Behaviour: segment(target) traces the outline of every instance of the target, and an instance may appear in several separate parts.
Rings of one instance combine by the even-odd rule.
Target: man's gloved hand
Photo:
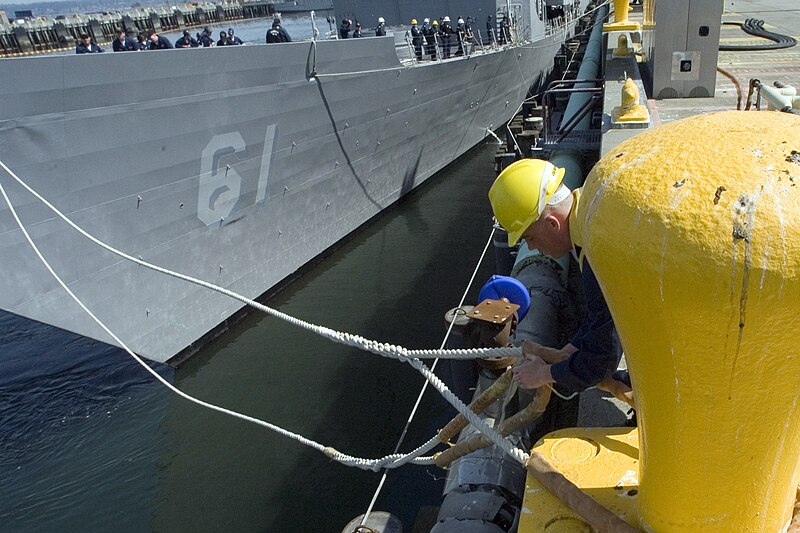
[[[523,356],[527,358],[536,357],[540,358],[549,364],[554,364],[558,362],[563,361],[569,358],[570,354],[567,352],[553,348],[543,346],[535,342],[529,340],[524,342],[522,348]]]
[[[525,359],[514,365],[513,370],[515,379],[523,389],[535,389],[554,382],[550,370],[550,365],[545,362],[541,357],[533,355],[525,355]]]

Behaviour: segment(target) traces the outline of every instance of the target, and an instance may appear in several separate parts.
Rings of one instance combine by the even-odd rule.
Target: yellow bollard
[[[788,113],[728,111],[692,117],[655,128],[618,145],[596,165],[587,179],[580,202],[584,249],[605,294],[628,359],[638,411],[640,439],[638,504],[641,527],[650,532],[780,532],[790,522],[799,478],[800,434],[800,211],[800,117]]]
[[[628,39],[625,33],[621,33],[617,40],[617,47],[612,50],[612,58],[625,57],[629,57],[633,55],[633,49],[629,47],[628,43]]]
[[[646,106],[639,103],[639,92],[635,83],[631,78],[627,78],[621,92],[621,105],[613,108],[612,113],[612,126],[620,125],[631,123],[637,123],[642,124],[644,128],[649,122],[649,113]]]
[[[614,18],[615,22],[611,23],[605,23],[603,26],[603,32],[618,31],[636,31],[640,30],[640,23],[629,21],[628,18],[629,6],[628,4],[629,0],[614,0]]]

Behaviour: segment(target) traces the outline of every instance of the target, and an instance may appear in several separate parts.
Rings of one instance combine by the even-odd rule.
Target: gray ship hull
[[[0,111],[0,159],[87,232],[117,248],[156,264],[224,287],[252,298],[258,297],[473,146],[511,117],[531,84],[551,68],[553,57],[567,30],[519,46],[444,62],[401,65],[391,37],[141,53],[2,59],[4,74],[0,84],[4,105]],[[167,361],[219,326],[242,306],[238,301],[136,265],[102,250],[74,231],[3,173],[0,179],[45,257],[87,306],[136,352],[155,361]],[[37,259],[5,205],[0,205],[0,308],[108,343],[112,340],[60,288]]]
[[[326,11],[331,11],[334,9],[333,0],[293,0],[295,1],[280,2],[276,2],[272,5],[274,10],[283,14],[316,11],[323,13]]]

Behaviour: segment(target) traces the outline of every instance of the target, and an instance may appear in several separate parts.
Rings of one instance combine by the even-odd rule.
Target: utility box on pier
[[[687,97],[704,97],[713,96],[715,88],[721,18],[723,3],[719,0],[650,0],[645,3],[644,19],[642,29],[642,49],[645,66],[645,76],[651,87],[651,95],[657,99]]]

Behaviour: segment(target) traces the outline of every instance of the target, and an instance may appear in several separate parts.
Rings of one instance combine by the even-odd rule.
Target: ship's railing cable
[[[457,308],[462,308],[466,299],[467,295],[473,284],[477,276],[478,271],[486,255],[488,248],[492,244],[495,231],[493,227],[459,302]],[[393,453],[397,453],[405,438],[418,409],[422,399],[427,389],[429,382],[425,381],[422,386],[415,403],[410,413],[404,428],[398,440]],[[385,470],[361,521],[361,525],[365,524],[374,506],[387,478],[388,470]],[[452,320],[449,325],[440,346],[442,350],[446,345],[456,321]],[[431,372],[434,372],[440,359],[435,359],[430,368]],[[435,435],[429,442],[440,443],[440,439]]]
[[[321,73],[316,73],[315,76],[319,78],[349,76],[395,71],[410,68],[424,67],[440,63],[446,61],[467,60],[473,57],[478,57],[485,54],[489,54],[507,52],[515,48],[522,48],[535,50],[549,48],[553,44],[541,45],[508,43],[504,45],[497,44],[495,48],[487,48],[473,49],[471,53],[460,56],[451,55],[448,59],[440,59],[435,62],[430,62],[420,63],[414,62],[394,66],[375,69],[343,72]],[[440,50],[439,52],[438,35],[436,37],[437,57],[442,58]]]
[[[434,374],[418,358],[434,358],[440,355],[458,358],[495,357],[520,357],[521,348],[466,349],[450,350],[408,350],[403,347],[381,343],[347,333],[340,333],[328,328],[311,324],[271,308],[224,288],[147,262],[129,255],[101,241],[81,228],[32,188],[0,160],[0,167],[26,190],[34,196],[56,215],[86,238],[106,250],[130,261],[158,272],[190,282],[228,296],[270,315],[318,334],[331,340],[405,362],[421,373],[447,401],[472,424],[511,457],[524,465],[530,455],[515,446],[486,424],[473,412]],[[0,191],[21,231],[41,262],[67,293],[110,337],[160,382],[177,395],[198,405],[265,427],[324,453],[329,457],[344,464],[376,471],[384,467],[391,467],[410,462],[417,464],[428,464],[425,459],[411,459],[414,453],[421,455],[430,442],[411,453],[402,456],[392,455],[376,460],[350,456],[262,420],[215,405],[193,397],[181,391],[166,381],[152,369],[90,311],[70,289],[50,266],[26,230],[0,181]]]
[[[543,44],[533,44],[530,40],[527,45],[524,41],[520,43],[508,43],[503,45],[496,44],[494,48],[485,49],[482,45],[480,50],[474,50],[468,55],[450,57],[447,61],[456,60],[467,60],[471,57],[486,54],[505,52],[515,48],[522,48],[532,50],[546,49],[553,46],[553,43]],[[325,73],[314,73],[314,77],[322,78],[360,75],[394,71],[410,68],[425,67],[431,65],[440,63],[442,60],[435,63],[431,62],[423,64],[415,62],[382,68],[356,71]],[[560,26],[554,28],[553,32],[545,34],[547,38],[562,33],[566,34],[569,24]],[[606,0],[587,12],[580,17],[589,16],[604,6],[609,4],[611,0]],[[576,34],[577,37],[589,30]]]

